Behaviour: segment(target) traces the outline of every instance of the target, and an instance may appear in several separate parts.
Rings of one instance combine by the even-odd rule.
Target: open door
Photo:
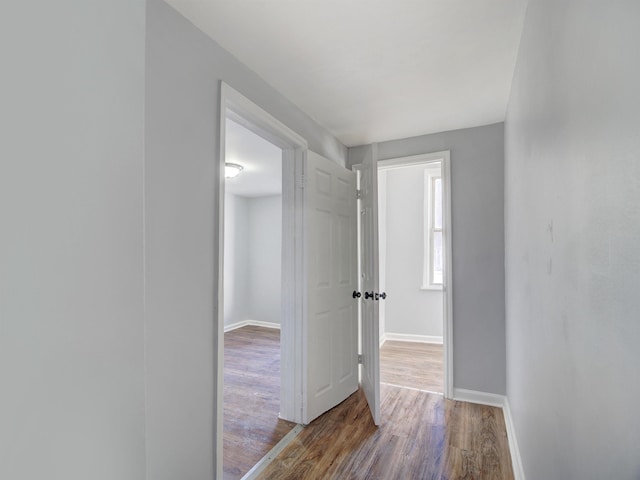
[[[377,144],[373,144],[367,148],[360,169],[360,188],[361,256],[360,260],[362,299],[361,304],[362,340],[362,360],[361,383],[370,408],[375,425],[380,425],[380,400],[379,337],[379,278],[378,235]]]
[[[307,261],[306,300],[303,354],[304,366],[302,416],[306,424],[344,400],[358,389],[358,353],[357,300],[352,294],[357,288],[357,219],[356,174],[308,150],[304,173],[304,242]]]

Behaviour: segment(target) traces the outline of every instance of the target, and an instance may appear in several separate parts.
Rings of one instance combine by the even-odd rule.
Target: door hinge
[[[359,189],[357,189],[356,192],[356,197],[357,199],[361,199],[362,197],[362,191]]]
[[[357,359],[358,357],[358,364],[363,364],[364,362],[364,355],[362,354],[358,354]]]
[[[299,183],[298,188],[301,189],[305,189],[307,185],[307,178],[305,174],[301,174],[299,178]]]

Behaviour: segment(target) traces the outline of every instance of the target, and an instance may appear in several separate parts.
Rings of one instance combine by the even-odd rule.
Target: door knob
[[[374,298],[374,296],[373,292],[369,293],[370,292],[365,292],[365,299]]]
[[[359,298],[361,297],[361,293],[355,290],[354,290],[352,294],[352,296],[354,299]]]
[[[380,295],[380,298],[384,300],[384,298],[385,300],[387,296],[386,292],[382,292]]]

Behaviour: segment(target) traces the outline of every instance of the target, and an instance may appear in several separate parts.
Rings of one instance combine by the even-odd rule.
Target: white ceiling
[[[504,119],[527,0],[166,0],[185,16],[348,146],[500,122]]]
[[[226,192],[246,197],[254,197],[281,194],[282,190],[282,150],[239,124],[227,118],[225,141],[225,161],[242,165],[243,169],[239,175],[226,181],[225,186]]]

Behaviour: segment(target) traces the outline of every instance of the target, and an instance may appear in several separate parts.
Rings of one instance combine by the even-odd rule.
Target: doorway
[[[423,164],[378,166],[379,259],[380,290],[387,293],[386,300],[380,303],[380,356],[381,384],[427,391],[440,394],[444,393],[443,348],[443,248],[442,169],[441,160]]]
[[[377,184],[379,229],[387,233],[378,237],[380,284],[381,299],[379,308],[380,346],[384,348],[381,354],[381,382],[444,394],[445,398],[453,397],[452,283],[452,243],[450,155],[447,151],[377,161],[378,180]],[[389,182],[390,177],[403,188],[403,200],[395,203],[395,207],[390,213],[388,208]],[[385,356],[405,358],[389,372],[384,371]],[[431,366],[429,375],[423,375],[425,363]],[[388,227],[395,228],[393,239],[388,235]],[[413,193],[409,192],[408,178],[414,185]],[[389,248],[394,248],[394,258],[388,258]],[[413,250],[407,249],[406,240],[414,244]],[[360,171],[360,165],[354,165],[354,171]],[[440,204],[436,206],[434,201],[438,196]],[[436,209],[439,215],[434,225]],[[392,300],[397,300],[395,305],[388,304]],[[411,374],[406,372],[416,372],[416,379]]]
[[[218,257],[217,325],[218,323],[216,346],[217,353],[216,430],[216,478],[224,478],[223,460],[224,454],[224,378],[225,300],[229,301],[227,290],[230,286],[225,283],[225,214],[227,182],[225,178],[225,166],[227,129],[241,126],[281,150],[281,265],[280,282],[281,289],[279,307],[280,315],[280,363],[282,367],[279,382],[280,397],[278,418],[298,422],[301,399],[296,393],[302,389],[301,371],[290,369],[299,354],[296,349],[302,342],[302,328],[296,321],[296,315],[302,308],[300,289],[302,269],[302,254],[300,240],[302,194],[296,187],[296,178],[301,176],[301,167],[306,154],[308,142],[231,87],[221,82],[219,119],[220,125],[220,150],[218,160],[219,196],[217,200],[218,221],[217,242]]]
[[[280,332],[282,297],[281,291],[282,231],[282,150],[232,119],[227,117],[225,136],[224,286],[224,442],[223,451],[224,479],[239,480],[296,425],[280,418]]]
[[[223,478],[223,461],[224,335],[224,227],[225,183],[224,177],[225,133],[229,121],[236,122],[282,149],[282,267],[280,418],[299,423],[308,423],[317,415],[330,409],[357,388],[358,361],[362,360],[361,381],[375,424],[379,424],[379,342],[377,312],[378,287],[377,272],[377,212],[375,147],[368,149],[363,161],[360,204],[367,213],[365,225],[376,229],[376,235],[367,236],[372,242],[365,242],[362,284],[369,294],[362,296],[371,300],[362,308],[364,317],[372,319],[363,326],[362,344],[365,354],[357,355],[357,297],[358,276],[356,252],[357,198],[355,174],[335,162],[309,151],[305,140],[238,92],[221,83],[220,125],[219,186],[217,233],[218,263],[217,321],[218,325],[216,344],[218,373],[216,400],[217,478]],[[342,334],[336,323],[344,330],[353,331],[353,335]]]

